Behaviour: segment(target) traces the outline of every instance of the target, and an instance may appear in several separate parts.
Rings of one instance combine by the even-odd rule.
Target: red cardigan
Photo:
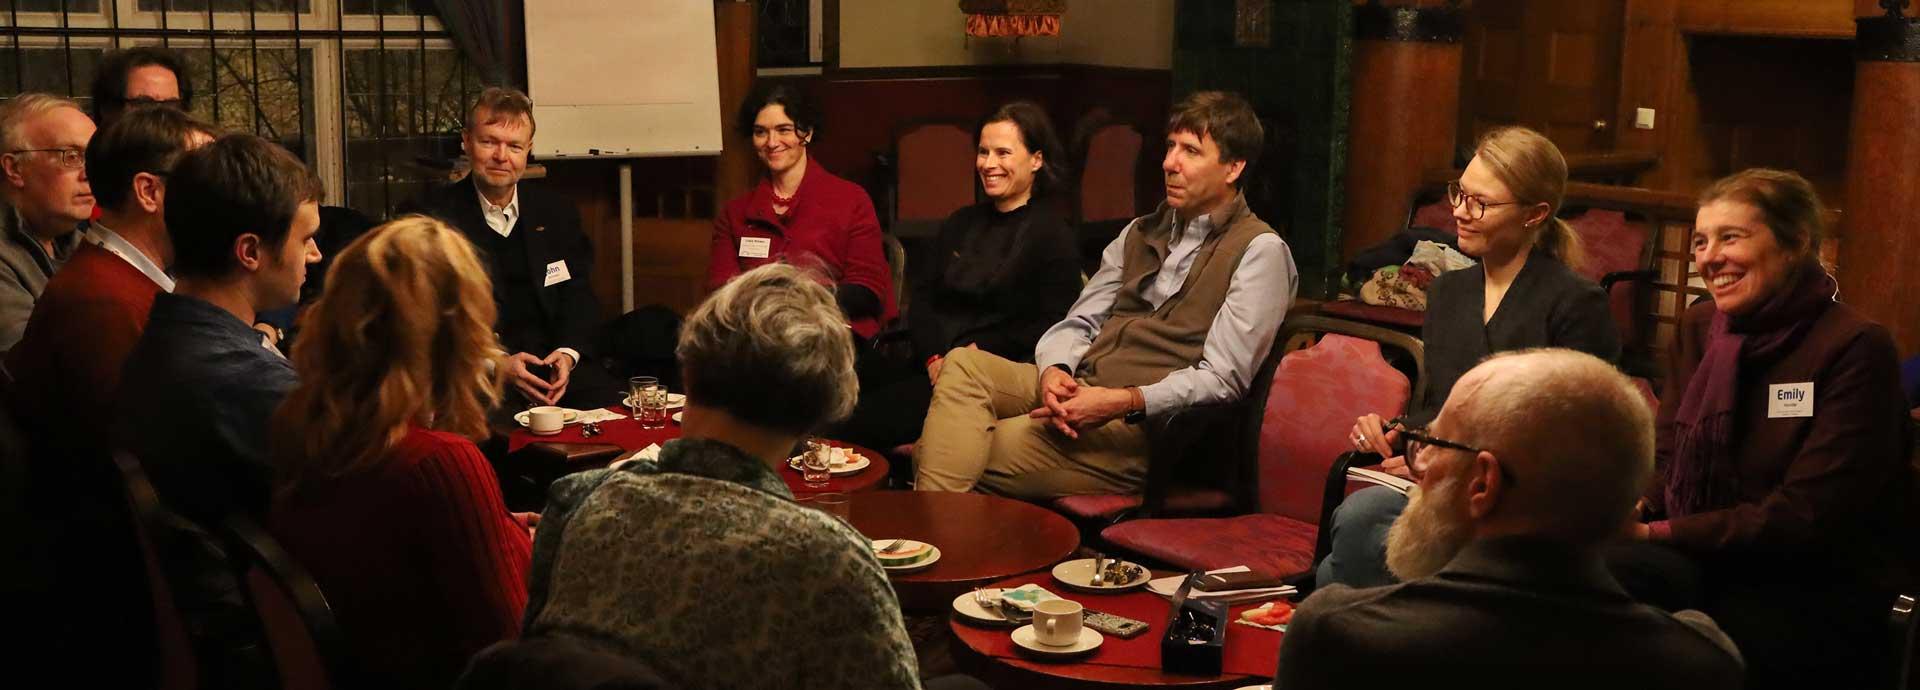
[[[53,276],[35,305],[22,341],[6,354],[6,366],[16,379],[15,397],[28,404],[16,406],[31,429],[40,429],[52,438],[84,439],[87,434],[70,435],[64,430],[78,420],[93,426],[95,416],[112,406],[124,363],[143,332],[159,286],[124,259],[93,243],[83,243],[63,268]]]
[[[882,249],[881,231],[870,199],[863,188],[829,173],[809,155],[805,174],[785,217],[774,214],[772,180],[765,178],[751,191],[726,203],[715,220],[706,289],[716,289],[738,274],[781,259],[800,266],[813,266],[823,269],[834,284],[846,283],[866,288],[879,298],[883,308],[880,318],[862,318],[852,321],[854,331],[869,339],[897,315],[890,270]],[[771,243],[766,258],[740,257],[740,239],[744,237],[765,238]]]
[[[506,510],[493,470],[472,442],[455,434],[413,428],[376,468],[341,479],[299,487],[274,503],[269,528],[293,557],[310,571],[335,611],[358,670],[367,673],[370,686],[449,688],[470,657],[493,642],[515,637],[526,601],[531,544],[528,534]]]

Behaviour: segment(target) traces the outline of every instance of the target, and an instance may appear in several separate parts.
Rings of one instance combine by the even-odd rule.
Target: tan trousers
[[[1031,500],[1090,493],[1132,493],[1143,487],[1150,444],[1140,427],[1117,419],[1097,428],[1082,430],[1076,440],[1027,415],[1040,405],[1037,366],[1012,362],[982,351],[962,348],[947,354],[915,452],[916,489],[961,492],[974,490]]]

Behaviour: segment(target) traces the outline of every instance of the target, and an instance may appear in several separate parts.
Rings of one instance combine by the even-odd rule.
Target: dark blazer
[[[1546,253],[1535,251],[1517,275],[1491,320],[1483,321],[1485,273],[1483,264],[1437,276],[1429,291],[1429,306],[1422,329],[1427,371],[1422,408],[1408,411],[1409,419],[1424,425],[1435,417],[1457,380],[1484,358],[1495,353],[1526,348],[1553,347],[1576,349],[1616,364],[1620,353],[1619,337],[1610,312],[1606,292]]]
[[[518,184],[520,215],[511,233],[525,236],[529,274],[538,282],[551,262],[565,260],[571,279],[548,287],[536,284],[503,287],[533,291],[545,326],[536,332],[498,333],[508,352],[524,352],[542,357],[557,347],[571,347],[587,357],[599,319],[598,305],[589,283],[593,262],[593,249],[582,229],[578,210],[572,203],[525,179]],[[401,209],[401,213],[420,213],[433,216],[461,230],[482,254],[496,234],[487,226],[474,185],[465,179],[431,189],[417,200]]]
[[[1617,688],[1695,690],[1742,687],[1744,666],[1731,641],[1703,614],[1688,611],[1677,617],[1633,601],[1608,574],[1598,553],[1534,538],[1510,537],[1471,542],[1449,565],[1431,577],[1391,586],[1359,590],[1334,584],[1317,591],[1302,603],[1284,636],[1274,686],[1277,690],[1332,688]]]
[[[1887,330],[1839,302],[1825,309],[1799,343],[1777,361],[1760,367],[1743,367],[1739,375],[1733,439],[1738,504],[1671,519],[1667,524],[1674,545],[1728,564],[1734,572],[1765,573],[1802,572],[1815,562],[1823,575],[1845,575],[1851,582],[1837,583],[1897,592],[1914,586],[1917,554],[1913,532],[1915,485],[1907,453],[1908,418],[1899,382],[1896,348]],[[1672,455],[1674,418],[1688,384],[1705,354],[1708,329],[1717,311],[1709,299],[1687,310],[1673,346],[1672,368],[1657,419],[1657,464],[1663,477]],[[1812,382],[1814,405],[1812,417],[1768,418],[1769,385]],[[1657,481],[1647,497],[1656,514],[1663,509],[1663,486]]]

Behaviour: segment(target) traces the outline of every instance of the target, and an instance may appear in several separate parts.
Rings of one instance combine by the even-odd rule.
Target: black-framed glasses
[[[50,148],[14,150],[5,152],[9,155],[46,152],[51,153],[58,153],[57,161],[61,167],[69,169],[80,169],[85,167],[85,149],[69,147],[67,148]]]
[[[1447,200],[1451,207],[1460,208],[1464,203],[1468,216],[1473,220],[1478,220],[1484,218],[1487,208],[1517,204],[1519,201],[1499,202],[1489,202],[1479,196],[1466,193],[1460,186],[1459,180],[1448,182],[1446,188]]]
[[[1477,454],[1485,449],[1433,436],[1426,427],[1410,425],[1405,417],[1397,417],[1387,422],[1386,430],[1399,432],[1406,442],[1404,454],[1409,475],[1416,483],[1424,477],[1425,465],[1417,460],[1425,445]]]

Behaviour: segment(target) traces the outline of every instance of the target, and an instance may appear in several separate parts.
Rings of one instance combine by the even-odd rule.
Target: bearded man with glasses
[[[1338,584],[1323,586],[1301,604],[1283,639],[1275,689],[1392,687],[1416,678],[1425,687],[1733,689],[1743,685],[1743,659],[1712,619],[1695,610],[1669,614],[1634,601],[1606,570],[1602,548],[1624,531],[1653,469],[1652,412],[1629,380],[1601,358],[1567,349],[1535,349],[1500,354],[1462,375],[1430,427],[1398,430],[1410,443],[1409,472],[1420,484],[1388,533],[1387,564],[1402,584],[1361,590]]]
[[[20,340],[35,303],[51,276],[64,264],[81,242],[79,228],[92,216],[94,200],[85,167],[85,152],[96,127],[73,100],[41,93],[25,93],[8,100],[0,108],[0,193],[12,212],[0,213],[0,351],[9,350]]]

